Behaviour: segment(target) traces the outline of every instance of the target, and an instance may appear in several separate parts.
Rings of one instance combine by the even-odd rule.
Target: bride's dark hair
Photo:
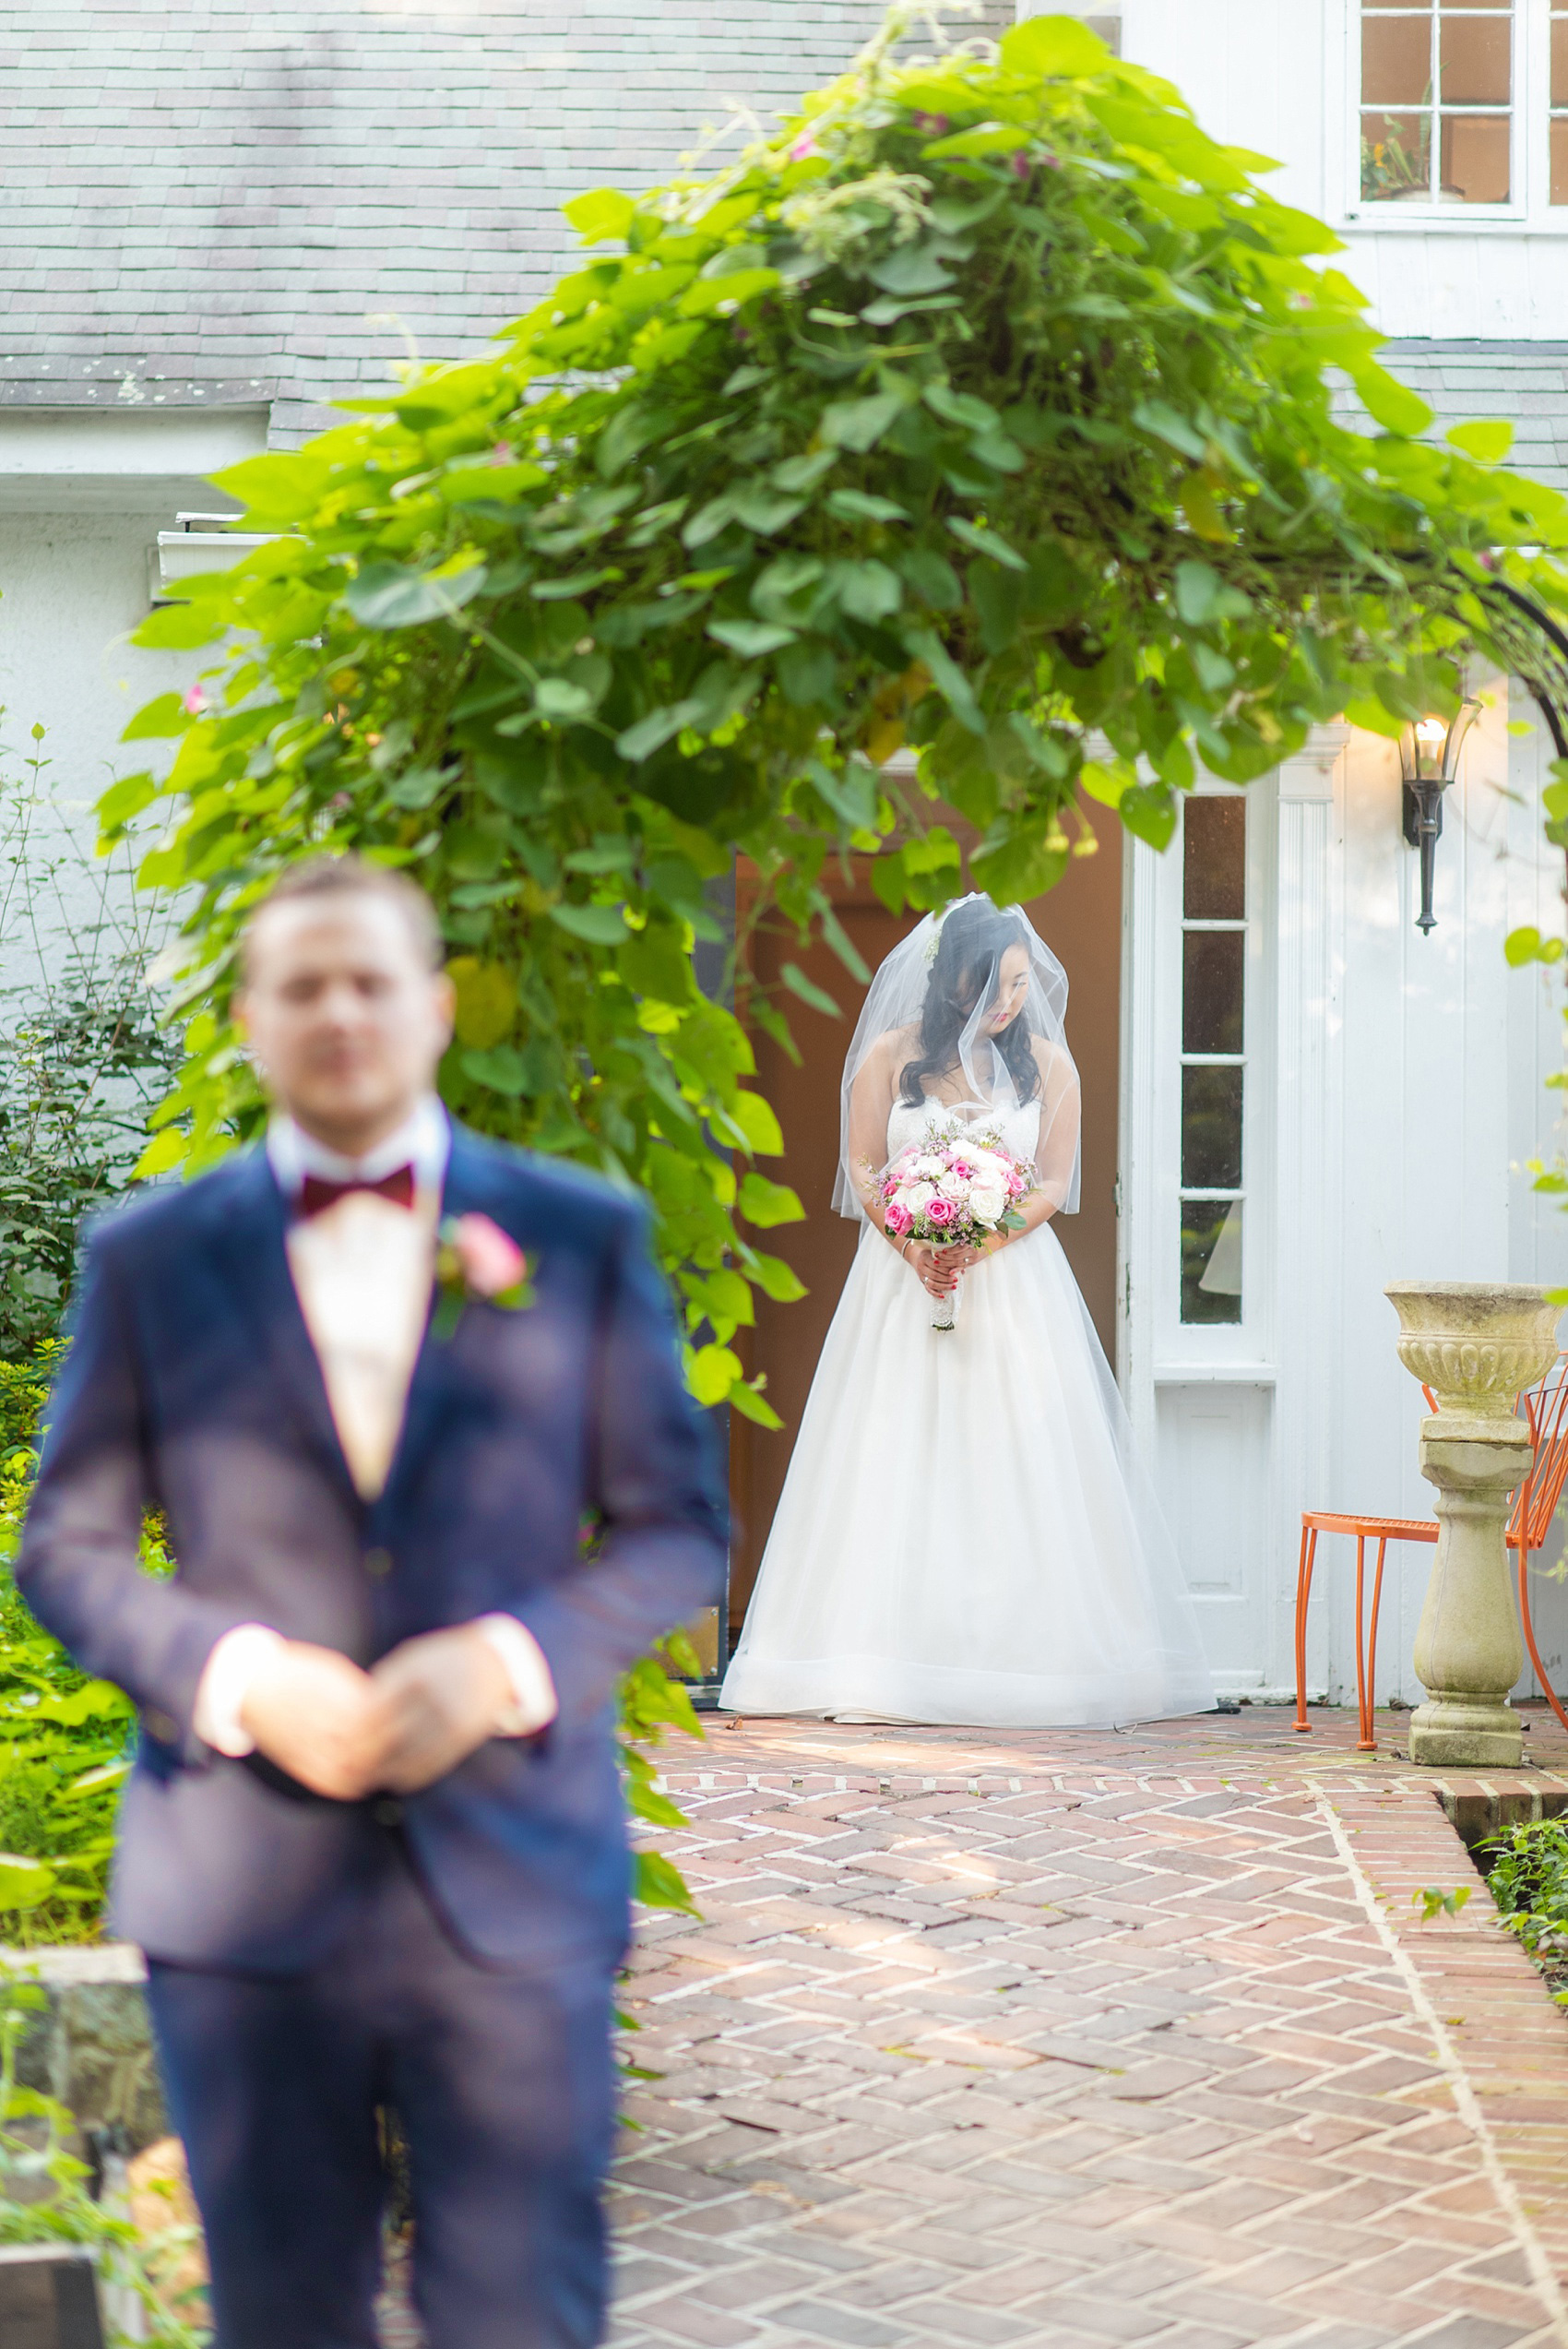
[[[1014,946],[1028,945],[1025,931],[1018,919],[981,899],[956,906],[942,922],[921,1019],[919,1056],[906,1064],[900,1077],[900,1097],[907,1105],[917,1106],[923,1101],[927,1078],[944,1079],[957,1066],[959,1042],[984,989],[994,983],[1003,956]],[[1011,1075],[1020,1103],[1032,1099],[1040,1090],[1039,1067],[1032,1047],[1032,1033],[1027,1008],[991,1040]]]

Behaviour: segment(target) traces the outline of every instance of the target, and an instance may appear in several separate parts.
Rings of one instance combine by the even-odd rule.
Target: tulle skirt
[[[1135,1459],[1121,1399],[1063,1251],[1049,1224],[964,1275],[956,1329],[934,1332],[928,1293],[881,1236],[866,1229],[826,1339],[738,1650],[720,1699],[729,1711],[1002,1727],[1104,1725],[1209,1710],[1215,1701],[1192,1602],[1158,1506]]]

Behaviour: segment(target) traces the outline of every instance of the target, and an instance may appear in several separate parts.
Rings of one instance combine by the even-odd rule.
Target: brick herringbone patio
[[[1262,1711],[1131,1732],[990,1734],[772,1723],[713,1726],[705,1750],[671,1749],[668,1782],[693,1822],[673,1842],[705,1914],[654,1921],[644,1933],[629,2001],[642,2027],[633,2053],[659,2075],[638,2092],[616,2192],[620,2258],[616,2349],[958,2344],[1355,2349],[1419,2342],[1450,2349],[1568,2343],[1568,2023],[1496,1918],[1435,1795],[1436,1781],[1392,1756],[1356,1757],[1348,1722],[1324,1712],[1312,1738],[1294,1738],[1284,1712]],[[1419,1923],[1410,1890],[1472,1882],[1477,1893],[1460,1916]],[[1568,1789],[1568,1775],[1536,1766],[1503,1790]],[[1536,1762],[1568,1766],[1537,1714]]]

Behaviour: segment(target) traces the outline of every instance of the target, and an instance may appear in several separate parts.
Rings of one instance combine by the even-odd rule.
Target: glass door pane
[[[1180,1158],[1179,1318],[1183,1324],[1238,1324],[1242,1318],[1242,1246],[1245,1099],[1247,805],[1242,794],[1205,793],[1189,799],[1183,811]]]

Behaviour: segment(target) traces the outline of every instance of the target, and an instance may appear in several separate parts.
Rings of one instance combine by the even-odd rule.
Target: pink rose
[[[524,1251],[487,1216],[473,1211],[457,1219],[450,1237],[467,1286],[476,1296],[493,1299],[522,1284],[529,1270]]]
[[[913,1219],[906,1208],[895,1202],[886,1207],[885,1217],[885,1227],[896,1236],[902,1237],[911,1229]]]
[[[971,1163],[961,1156],[953,1156],[948,1159],[948,1172],[967,1181],[974,1179],[977,1170]]]
[[[927,1220],[934,1226],[941,1228],[950,1224],[956,1219],[957,1210],[954,1201],[939,1194],[929,1201],[925,1210]]]

